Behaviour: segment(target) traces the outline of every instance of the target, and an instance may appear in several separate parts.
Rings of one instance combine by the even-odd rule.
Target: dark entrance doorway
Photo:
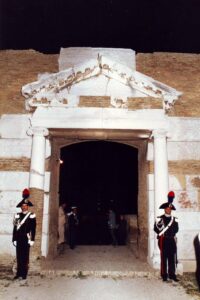
[[[66,203],[68,212],[71,206],[77,205],[80,219],[79,234],[79,244],[86,245],[103,245],[110,244],[110,239],[107,222],[107,215],[108,209],[112,206],[116,212],[117,220],[123,215],[137,214],[138,180],[138,150],[130,146],[116,142],[98,141],[89,141],[70,145],[61,149],[61,159],[64,161],[60,168],[60,181],[59,185],[60,203]]]

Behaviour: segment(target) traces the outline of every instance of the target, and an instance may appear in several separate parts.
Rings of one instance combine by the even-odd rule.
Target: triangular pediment
[[[22,93],[26,99],[26,106],[29,110],[31,107],[44,106],[76,106],[79,100],[79,96],[109,96],[111,100],[111,105],[114,106],[120,98],[125,104],[128,97],[136,98],[139,97],[148,97],[159,98],[163,100],[163,106],[165,109],[169,109],[182,93],[152,78],[134,70],[107,57],[99,54],[95,59],[90,59],[72,67],[53,74],[44,74],[35,82],[30,83],[22,87]]]

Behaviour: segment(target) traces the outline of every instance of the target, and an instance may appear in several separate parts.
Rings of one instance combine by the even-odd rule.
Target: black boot
[[[168,277],[170,278],[168,279],[170,279],[176,282],[179,282],[179,279],[177,279],[176,275],[172,275]]]
[[[163,275],[162,277],[163,281],[168,281],[168,276],[167,275]]]

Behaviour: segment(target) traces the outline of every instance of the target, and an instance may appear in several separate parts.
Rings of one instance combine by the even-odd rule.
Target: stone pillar
[[[168,164],[167,147],[166,134],[168,133],[163,129],[153,130],[154,144],[154,216],[155,218],[163,212],[159,210],[159,206],[164,202],[167,202],[167,196],[169,188]],[[158,248],[156,236],[155,235],[154,244],[153,265],[155,268],[159,268],[160,262],[160,253]]]
[[[45,161],[46,141],[45,136],[47,136],[49,132],[46,128],[37,127],[33,127],[28,130],[27,134],[33,136],[32,144],[31,163],[30,172],[29,183],[29,187],[32,188],[44,189],[45,166]]]
[[[36,232],[35,245],[31,248],[30,263],[30,272],[36,272],[40,271],[41,246],[42,236],[43,209],[44,203],[44,191],[45,169],[46,142],[46,137],[48,134],[48,130],[45,128],[35,127],[31,128],[27,131],[27,135],[33,135],[32,142],[31,163],[29,181],[30,195],[30,199],[33,204],[33,210],[36,214],[37,225]]]

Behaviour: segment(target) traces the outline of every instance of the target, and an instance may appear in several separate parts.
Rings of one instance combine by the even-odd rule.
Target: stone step
[[[90,277],[107,278],[107,277],[114,278],[139,278],[143,277],[148,278],[152,278],[159,277],[161,273],[157,270],[151,271],[113,271],[93,270],[70,270],[48,269],[44,269],[40,271],[40,274],[44,276],[52,276],[56,275],[59,276],[63,276],[75,278],[83,278]]]

